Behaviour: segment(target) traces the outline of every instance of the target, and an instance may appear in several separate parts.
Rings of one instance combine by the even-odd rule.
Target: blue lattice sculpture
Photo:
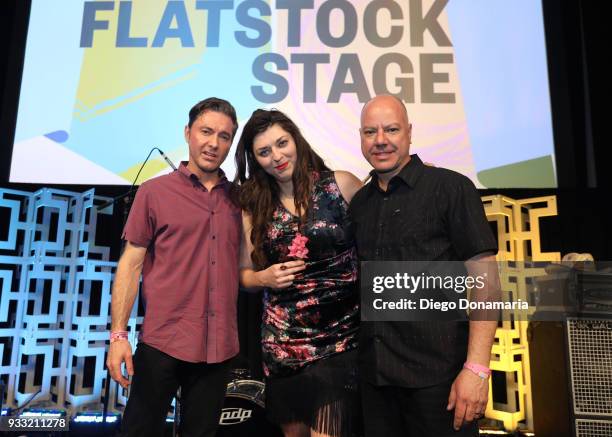
[[[32,404],[48,408],[65,409],[72,413],[81,410],[100,410],[106,381],[105,355],[108,345],[108,325],[110,321],[110,290],[116,263],[109,260],[110,248],[95,245],[98,214],[112,214],[112,206],[98,212],[95,206],[109,199],[94,195],[93,189],[80,193],[51,189],[42,189],[33,193],[0,188],[0,210],[10,223],[0,235],[0,377],[7,385],[5,404],[13,408],[22,404],[40,390]],[[115,382],[111,380],[109,411],[120,411],[126,402],[126,394]],[[137,328],[142,321],[137,316],[137,302],[128,324],[131,335],[130,340],[135,347]]]

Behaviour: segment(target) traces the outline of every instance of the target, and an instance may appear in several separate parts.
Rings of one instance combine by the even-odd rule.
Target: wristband
[[[464,369],[467,369],[471,371],[478,376],[483,379],[488,379],[491,374],[491,370],[488,367],[484,366],[474,363],[466,362],[463,366]]]
[[[111,331],[110,334],[110,343],[113,343],[117,341],[124,340],[128,340],[128,332],[126,331]]]

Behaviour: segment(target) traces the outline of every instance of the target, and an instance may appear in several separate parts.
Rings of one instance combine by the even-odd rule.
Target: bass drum
[[[217,437],[257,437],[261,436],[270,437],[283,437],[280,428],[269,422],[266,417],[265,406],[265,384],[259,381],[247,379],[236,379],[228,384],[224,403],[220,418],[218,430],[216,434]]]

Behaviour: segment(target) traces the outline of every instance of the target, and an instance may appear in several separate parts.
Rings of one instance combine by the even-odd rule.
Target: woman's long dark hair
[[[283,113],[277,110],[267,110],[259,109],[254,111],[251,117],[245,125],[237,146],[235,160],[237,172],[235,182],[240,184],[240,191],[239,200],[241,208],[251,215],[252,219],[251,241],[254,248],[251,258],[256,268],[261,269],[267,266],[268,260],[263,248],[263,244],[268,225],[272,219],[273,212],[280,200],[279,195],[279,187],[274,177],[269,175],[258,163],[253,152],[253,144],[255,137],[274,125],[278,125],[291,135],[296,145],[297,161],[292,176],[295,209],[302,221],[308,207],[308,201],[312,188],[313,181],[311,175],[312,171],[319,171],[329,170],[322,158],[315,153],[302,135],[296,124]]]

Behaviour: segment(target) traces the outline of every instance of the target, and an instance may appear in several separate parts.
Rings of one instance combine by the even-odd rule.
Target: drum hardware
[[[227,385],[225,401],[222,410],[216,437],[249,437],[253,436],[282,437],[281,429],[267,421],[265,409],[265,384],[261,381],[250,379],[250,373],[244,369],[235,369],[232,373],[234,377]]]
[[[221,413],[216,437],[251,437],[255,436],[278,437],[283,436],[280,428],[267,421],[265,410],[265,384],[261,381],[250,379],[250,371],[243,369],[236,369],[231,372],[233,378],[227,385],[225,399]],[[179,437],[179,432],[181,417],[180,387],[175,398],[175,419],[173,427],[173,437]]]

